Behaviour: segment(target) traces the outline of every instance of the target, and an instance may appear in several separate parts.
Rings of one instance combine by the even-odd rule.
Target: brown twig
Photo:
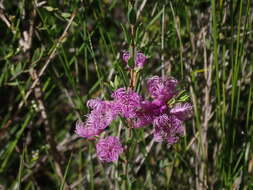
[[[43,92],[40,83],[40,78],[44,72],[47,67],[49,63],[54,57],[56,55],[56,51],[65,37],[67,33],[69,27],[73,20],[76,13],[77,12],[74,12],[69,22],[62,35],[59,39],[54,49],[47,60],[46,63],[39,73],[39,75],[37,71],[34,67],[30,67],[32,68],[29,73],[30,73],[31,77],[34,81],[31,87],[27,93],[25,97],[25,101],[32,92],[34,92],[34,95],[36,100],[38,104],[39,111],[43,120],[43,121],[45,128],[46,140],[50,147],[50,149],[49,150],[53,158],[53,161],[56,171],[57,174],[63,182],[64,177],[63,176],[63,166],[64,158],[63,160],[60,153],[57,149],[57,146],[53,135],[53,131],[51,126],[49,120],[45,105],[43,101]],[[36,15],[36,9],[34,6],[30,19],[30,23],[28,32],[24,31],[24,34],[27,34],[27,37],[24,36],[23,43],[23,48],[24,52],[29,50],[29,56],[30,66],[33,65],[32,60],[32,43],[34,31],[34,26]],[[19,105],[19,110],[23,105],[23,100]],[[65,189],[70,189],[68,185],[66,183]]]
[[[206,44],[205,39],[206,35],[206,31],[203,32],[203,36],[204,60],[204,77],[206,81],[206,84],[204,88],[204,105],[202,108],[203,117],[202,118],[202,127],[200,131],[200,140],[201,146],[199,147],[198,154],[200,155],[199,172],[199,178],[197,181],[197,189],[200,190],[207,189],[208,185],[207,183],[208,179],[207,163],[208,161],[208,141],[207,137],[208,125],[210,120],[212,116],[212,110],[211,99],[210,95],[212,83],[212,67],[211,69],[212,63],[212,54],[211,56],[208,64],[206,47],[205,44]]]
[[[12,29],[11,26],[11,24],[8,18],[4,12],[4,10],[0,8],[0,19],[5,23],[8,28]]]
[[[26,94],[25,93],[24,99],[25,100],[21,101],[18,107],[18,109],[22,108],[24,104],[27,100],[30,95],[35,87],[39,81],[39,78],[43,75],[45,71],[52,59],[56,56],[56,52],[60,45],[61,45],[68,34],[68,31],[76,15],[77,10],[75,10],[72,14],[66,27],[64,31],[60,37],[57,41],[57,42],[53,50],[46,61],[45,64],[38,73],[38,78],[34,80],[30,88]]]

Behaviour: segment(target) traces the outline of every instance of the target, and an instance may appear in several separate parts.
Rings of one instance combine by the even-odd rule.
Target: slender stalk
[[[196,189],[198,190],[202,190],[207,189],[208,185],[207,183],[208,181],[208,151],[208,139],[207,134],[208,130],[209,122],[212,117],[212,110],[211,99],[210,95],[212,84],[212,61],[214,60],[210,59],[208,62],[207,57],[207,52],[206,47],[207,46],[203,45],[204,49],[204,76],[206,83],[206,85],[204,89],[204,105],[202,108],[203,115],[202,120],[202,126],[200,129],[200,146],[197,148],[199,149],[197,154],[199,155],[198,166],[198,177],[196,183]],[[205,42],[206,31],[204,31],[203,34],[203,44],[207,44]]]
[[[136,45],[135,41],[136,29],[136,23],[130,23],[130,34],[131,39],[130,48],[130,59],[132,59],[133,66],[132,64],[130,67],[130,81],[129,88],[133,90],[135,89],[137,82],[137,73],[134,68],[135,66],[136,54]],[[126,190],[129,188],[128,179],[128,167],[129,163],[128,158],[128,150],[129,149],[125,150],[126,154],[126,159],[124,162],[123,166],[123,170],[125,177],[124,186],[125,190]],[[128,127],[126,137],[126,143],[131,137],[131,130],[133,126],[133,124],[131,120],[128,120],[127,123],[128,123]],[[130,6],[135,9],[135,0],[130,0]]]
[[[161,49],[162,53],[161,60],[162,66],[161,73],[163,78],[165,75],[165,70],[164,66],[165,68],[164,57],[164,43],[165,27],[165,5],[163,5],[163,9],[161,10],[163,10],[162,15],[162,26],[161,31],[162,29],[161,34]]]
[[[136,55],[135,34],[136,28],[135,30],[135,25],[130,24],[132,25],[130,25],[131,33],[131,37],[130,52],[130,56],[133,60],[133,63],[135,63]],[[135,78],[136,74],[133,67],[135,66],[131,67],[130,74],[130,88],[133,89],[135,88]]]
[[[185,78],[184,77],[184,73],[183,75],[184,70],[183,59],[183,49],[184,49],[181,37],[180,27],[180,23],[178,19],[178,17],[176,17],[174,9],[171,2],[170,1],[170,5],[172,12],[175,25],[176,32],[179,40],[180,50],[180,63],[181,79]]]

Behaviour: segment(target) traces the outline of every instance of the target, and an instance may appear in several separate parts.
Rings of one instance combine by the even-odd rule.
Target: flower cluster
[[[111,101],[104,101],[100,99],[92,99],[87,102],[87,106],[93,110],[88,115],[85,123],[81,121],[77,121],[75,133],[81,137],[87,138],[91,138],[99,135],[104,131],[117,116],[120,116],[126,118],[136,118],[137,108],[141,105],[142,99],[137,93],[131,90],[127,90],[123,88],[120,88],[113,92],[112,96],[113,100]],[[99,141],[96,147],[98,157],[101,161],[110,162],[117,160],[119,154],[123,152],[122,146],[117,138],[112,136],[108,136],[110,137],[103,139]],[[106,148],[100,148],[102,147],[108,147]]]
[[[177,86],[177,80],[170,78],[163,78],[155,76],[147,80],[147,85],[148,91],[153,99],[152,101],[142,101],[140,108],[137,112],[136,122],[135,127],[141,127],[147,125],[153,124],[154,128],[154,139],[159,142],[163,140],[167,141],[168,144],[173,144],[177,142],[180,135],[181,137],[184,133],[183,121],[187,119],[191,116],[192,112],[192,108],[191,104],[187,103],[181,103],[174,99],[174,103],[170,104],[169,102],[178,95]]]
[[[114,91],[111,96],[112,100],[91,99],[87,102],[87,106],[92,109],[85,122],[79,121],[76,124],[76,134],[82,137],[90,139],[100,135],[111,123],[118,115],[131,121],[131,128],[138,128],[146,126],[153,126],[154,130],[153,129],[154,140],[158,142],[165,141],[170,145],[171,145],[177,142],[180,136],[184,135],[184,129],[183,122],[192,115],[192,104],[186,103],[186,99],[178,89],[178,81],[172,78],[164,78],[157,76],[147,79],[147,89],[150,95],[151,99],[145,99],[131,89],[120,88]],[[103,139],[100,139],[96,145],[96,151],[99,159],[104,162],[112,162],[118,160],[119,155],[123,152],[123,148],[118,138],[113,136],[110,136]],[[137,57],[135,65],[137,67],[142,67],[146,59],[146,57],[141,53],[137,53]],[[122,59],[128,62],[129,58],[129,53],[125,52]]]

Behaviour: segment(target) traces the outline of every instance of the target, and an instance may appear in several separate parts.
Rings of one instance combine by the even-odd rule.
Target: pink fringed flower
[[[104,162],[113,162],[118,160],[119,155],[123,152],[123,148],[122,145],[117,137],[111,136],[107,137],[103,139],[100,139],[98,143],[96,145],[96,152],[99,159],[100,160]]]
[[[163,140],[167,141],[169,145],[177,142],[180,136],[182,136],[184,133],[183,121],[187,119],[191,116],[192,112],[192,108],[191,104],[187,103],[176,103],[172,108],[167,105],[169,100],[177,95],[176,86],[177,88],[177,82],[175,79],[167,78],[163,78],[155,76],[147,80],[149,81],[147,83],[149,93],[150,93],[154,101],[143,101],[140,106],[136,113],[137,116],[135,120],[135,126],[136,128],[151,124],[155,127],[154,134],[154,139],[159,142]]]
[[[98,135],[103,131],[94,127],[87,126],[84,122],[78,120],[76,123],[76,126],[75,133],[81,137],[88,138],[90,138],[94,136]]]
[[[136,117],[135,128],[143,127],[143,126],[147,125],[152,124],[154,119],[158,116],[162,114],[167,110],[167,106],[165,104],[161,105],[157,105],[156,101],[151,101],[153,102],[147,101],[142,101],[140,107],[136,112]]]
[[[172,115],[170,116],[166,114],[164,114],[155,118],[154,123],[155,128],[154,137],[155,141],[157,141],[159,142],[163,140],[167,141],[168,144],[173,144],[177,142],[180,136],[182,136],[184,133],[184,128],[182,124],[182,121],[180,120],[176,117]]]
[[[152,97],[152,98],[156,99],[157,102],[161,104],[164,103],[173,97],[177,93],[176,88],[178,82],[177,81],[177,80],[170,78],[163,78],[156,76],[155,76],[147,80],[147,86],[148,90]]]
[[[87,102],[87,106],[92,109],[85,123],[80,121],[76,122],[76,128],[75,133],[82,137],[89,138],[99,135],[103,132],[118,115],[131,120],[135,129],[136,128],[154,124],[154,139],[159,142],[165,140],[169,145],[176,143],[180,136],[184,135],[184,130],[183,121],[189,118],[192,114],[192,105],[188,103],[183,103],[177,90],[177,80],[170,78],[163,78],[155,76],[147,80],[147,85],[148,91],[153,99],[152,101],[145,100],[137,93],[130,89],[120,88],[113,92],[112,96],[113,100],[109,101],[104,101],[100,99],[92,99]],[[107,162],[116,161],[119,155],[123,150],[118,138],[114,137],[109,137],[100,140],[97,144],[97,154],[100,160]],[[136,60],[141,62],[139,63],[144,63],[145,59],[142,55],[139,54],[139,58]],[[128,53],[122,56],[124,60],[128,61],[129,57]],[[173,99],[173,101],[169,101]]]
[[[135,92],[131,90],[126,90],[123,88],[118,88],[112,95],[112,96],[114,99],[114,109],[123,117],[128,118],[132,118],[136,117],[136,111],[140,105],[140,104],[142,100],[141,96],[140,96]]]
[[[117,113],[114,108],[114,102],[108,101],[103,101],[99,99],[92,99],[87,102],[88,107],[92,108],[93,109],[89,115],[88,114],[87,119],[85,123],[78,121],[76,124],[76,134],[80,136],[85,138],[89,138],[98,135],[108,126],[109,126],[112,121],[116,118],[117,114]]]
[[[135,63],[135,67],[139,68],[143,68],[143,67],[145,63],[147,58],[146,57],[143,53],[138,52],[136,56]],[[124,52],[122,56],[123,59],[125,63],[128,63],[128,61],[130,57],[130,56],[129,52]]]

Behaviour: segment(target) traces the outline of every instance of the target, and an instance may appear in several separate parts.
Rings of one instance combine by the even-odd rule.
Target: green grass
[[[129,1],[105,0],[46,1],[10,1],[4,0],[0,10],[1,47],[0,52],[0,95],[2,104],[0,110],[0,189],[149,189],[243,189],[253,189],[253,90],[252,86],[253,58],[252,48],[253,40],[252,14],[253,3],[249,0],[224,1],[206,0],[184,1],[180,0],[136,1],[135,7],[139,15],[135,26],[136,32],[134,36],[130,33],[130,25],[127,19]],[[173,76],[181,81],[181,85],[189,92],[194,109],[194,115],[186,124],[186,136],[181,139],[179,143],[169,148],[165,143],[152,143],[151,127],[130,132],[124,128],[125,121],[120,119],[113,122],[107,133],[120,136],[129,147],[129,151],[123,155],[117,163],[105,164],[98,161],[95,153],[94,142],[85,139],[81,139],[74,135],[74,124],[77,119],[85,120],[85,116],[89,111],[86,106],[87,99],[99,97],[110,100],[110,93],[117,88],[129,85],[130,80],[120,56],[122,50],[132,49],[131,42],[134,38],[135,48],[148,56],[148,63],[140,73],[136,90],[145,96],[147,92],[142,87],[147,77],[155,75]]]

